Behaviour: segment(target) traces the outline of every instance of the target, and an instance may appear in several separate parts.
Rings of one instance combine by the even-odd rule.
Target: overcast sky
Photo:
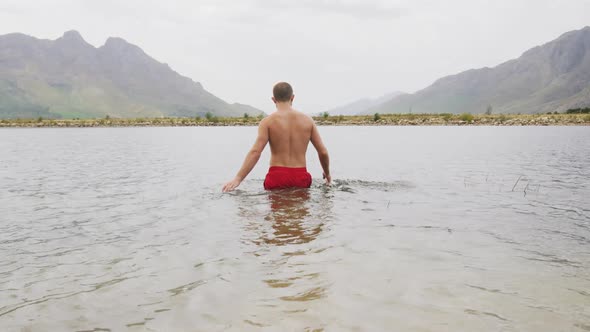
[[[187,0],[165,1],[135,0],[0,0],[0,34],[20,32],[40,38],[57,39],[67,30],[78,30],[91,45],[102,46],[108,36],[117,36],[141,47],[145,52],[159,61],[167,63],[179,73],[202,83],[207,90],[229,102],[246,103],[268,112],[275,110],[270,98],[273,83],[286,80],[294,85],[296,97],[295,107],[307,113],[316,113],[365,97],[375,97],[395,91],[413,92],[427,86],[440,77],[473,68],[490,67],[519,56],[526,50],[554,39],[563,33],[590,25],[590,0],[446,0]]]

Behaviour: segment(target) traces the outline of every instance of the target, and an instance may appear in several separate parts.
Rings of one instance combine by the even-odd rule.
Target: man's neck
[[[280,103],[276,103],[277,112],[278,111],[288,111],[292,110],[292,106],[291,103],[286,102],[282,102]]]

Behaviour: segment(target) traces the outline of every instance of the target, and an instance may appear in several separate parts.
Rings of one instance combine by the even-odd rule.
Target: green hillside
[[[589,106],[590,102],[590,26],[583,29],[566,33],[555,40],[527,51],[520,58],[506,62],[495,67],[470,70],[440,79],[430,86],[413,94],[405,94],[364,112],[364,114],[387,113],[483,113],[489,110],[495,113],[529,113],[562,112],[568,109]]]
[[[109,38],[103,47],[96,48],[89,44],[75,31],[69,31],[56,40],[42,40],[21,34],[11,34],[0,36],[0,118],[94,118],[109,116],[127,118],[168,116],[179,117],[203,116],[207,113],[223,116],[240,116],[247,112],[252,114],[261,112],[247,105],[227,103],[206,91],[200,84],[173,71],[170,67],[151,58],[138,47],[118,38]]]

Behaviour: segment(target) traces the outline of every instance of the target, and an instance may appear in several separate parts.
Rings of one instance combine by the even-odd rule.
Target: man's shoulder
[[[309,115],[297,110],[293,109],[286,113],[282,113],[274,112],[270,114],[260,121],[260,125],[268,126],[276,122],[282,122],[286,119],[292,119],[289,121],[295,121],[300,123],[303,122],[313,124],[314,122],[313,118]]]
[[[304,119],[308,120],[313,122],[313,118],[309,115],[298,110],[293,109],[293,110],[298,117]]]
[[[273,112],[263,118],[260,122],[260,124],[268,124],[275,121],[277,117],[277,113],[275,112]]]
[[[273,120],[272,114],[270,115],[269,115],[260,120],[259,125],[261,127],[265,127],[269,125]]]

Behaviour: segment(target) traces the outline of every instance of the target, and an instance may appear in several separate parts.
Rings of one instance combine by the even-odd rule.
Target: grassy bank
[[[558,125],[590,125],[590,114],[538,114],[530,115],[502,114],[488,115],[480,114],[476,115],[468,114],[376,114],[368,116],[332,116],[325,114],[314,118],[318,125],[377,125],[410,126],[450,126],[473,125],[502,126],[535,126]],[[260,121],[260,117],[223,118],[218,117],[200,118],[147,118],[125,119],[107,117],[102,119],[6,119],[0,120],[0,127],[124,127],[147,126],[255,126]]]

